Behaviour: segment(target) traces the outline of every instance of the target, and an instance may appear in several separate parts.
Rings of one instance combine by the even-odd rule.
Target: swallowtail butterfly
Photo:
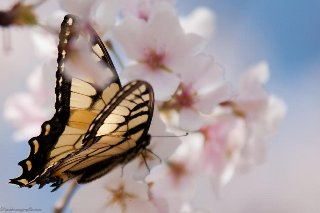
[[[60,185],[73,178],[77,178],[77,183],[86,183],[102,176],[117,166],[127,163],[140,154],[150,142],[150,136],[148,132],[153,115],[154,101],[154,94],[151,85],[144,81],[134,81],[122,86],[112,61],[102,41],[91,26],[86,26],[86,32],[80,32],[78,25],[80,21],[72,15],[66,15],[61,25],[61,30],[59,35],[58,56],[58,68],[56,74],[56,94],[55,113],[51,120],[44,122],[41,127],[41,135],[29,139],[30,155],[19,163],[23,170],[21,176],[10,180],[10,183],[19,185],[21,187],[31,187],[36,184],[42,186],[49,184],[56,190]],[[92,47],[92,56],[94,61],[104,64],[105,72],[112,74],[112,79],[101,89],[94,81],[77,77],[65,77],[65,63],[69,56],[68,45],[71,41],[81,36],[85,37]]]

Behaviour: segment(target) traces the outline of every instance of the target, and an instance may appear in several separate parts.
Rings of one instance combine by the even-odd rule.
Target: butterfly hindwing
[[[29,157],[19,163],[23,170],[21,176],[10,180],[10,183],[30,187],[36,183],[35,179],[39,178],[45,170],[62,159],[66,157],[83,146],[83,139],[90,125],[95,118],[104,108],[118,91],[121,89],[120,81],[110,57],[102,42],[93,29],[88,25],[86,35],[80,35],[76,19],[70,15],[66,15],[61,25],[61,30],[59,35],[58,56],[58,68],[56,74],[56,89],[55,87],[56,100],[55,107],[56,111],[52,119],[43,123],[41,127],[41,131],[40,135],[29,140],[30,150]],[[73,39],[77,39],[80,36],[85,36],[92,47],[92,51],[95,56],[98,63],[102,63],[106,71],[110,73],[112,77],[110,81],[102,88],[98,87],[94,82],[79,78],[69,78],[64,75],[65,69],[65,62],[69,55],[69,45]]]
[[[146,82],[142,81],[133,81],[124,86],[122,90],[118,92],[115,96],[99,115],[92,122],[84,139],[86,145],[54,166],[48,169],[44,177],[49,177],[49,182],[54,182],[54,186],[58,187],[66,181],[74,177],[79,176],[78,183],[85,183],[93,180],[105,174],[117,166],[125,164],[141,153],[148,145],[150,141],[150,137],[148,133],[152,118],[154,105],[154,100],[152,87]],[[48,179],[38,180],[45,183]]]

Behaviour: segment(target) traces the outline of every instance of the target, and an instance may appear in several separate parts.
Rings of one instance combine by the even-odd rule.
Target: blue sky
[[[279,1],[275,0],[261,1],[263,0],[247,0],[239,1],[235,0],[197,1],[193,1],[188,4],[181,0],[178,4],[182,11],[188,11],[197,4],[202,4],[212,8],[217,16],[218,25],[222,31],[217,33],[223,33],[223,29],[237,25],[247,25],[253,32],[251,35],[245,32],[241,32],[238,39],[246,43],[246,39],[250,39],[250,36],[259,36],[273,48],[268,52],[261,51],[267,60],[271,63],[271,67],[278,68],[281,72],[298,75],[303,71],[304,64],[313,63],[319,59],[320,55],[320,16],[319,12],[320,8],[320,1],[314,0],[296,0],[298,1],[283,0]]]
[[[226,72],[243,72],[247,67],[266,59],[270,66],[271,80],[267,87],[273,93],[284,99],[288,105],[288,114],[276,138],[268,145],[269,153],[265,164],[246,175],[235,177],[234,181],[222,193],[222,198],[217,201],[214,197],[213,208],[219,212],[230,213],[247,212],[264,212],[282,213],[319,212],[320,206],[311,201],[316,201],[316,195],[320,195],[320,187],[315,180],[320,179],[320,174],[314,172],[313,162],[319,162],[320,158],[314,150],[319,150],[318,133],[320,114],[319,106],[320,102],[318,78],[320,78],[320,1],[316,0],[296,1],[280,0],[200,0],[196,1],[186,0],[178,0],[178,9],[181,14],[187,14],[196,6],[203,5],[212,9],[216,16],[216,24],[214,36],[208,47],[207,51],[213,54],[217,61],[224,66]],[[44,212],[49,212],[51,207],[63,192],[61,189],[54,193],[50,193],[48,187],[41,190],[35,189],[20,189],[8,184],[8,179],[14,177],[20,173],[17,163],[27,155],[29,148],[24,144],[13,143],[11,135],[13,130],[1,117],[0,122],[1,133],[0,178],[0,207],[25,207],[42,208]],[[36,64],[36,59],[30,59],[33,55],[31,45],[23,39],[29,40],[28,34],[21,30],[17,32],[27,36],[22,39],[17,35],[12,35],[13,47],[16,51],[20,48],[30,48],[30,54],[27,58],[18,51],[14,55],[5,57],[0,52],[0,62],[6,69],[2,72],[0,82],[3,86],[0,94],[2,111],[5,97],[25,87],[25,78]],[[31,68],[28,70],[20,70],[22,66]],[[258,206],[269,207],[262,210]],[[295,191],[302,191],[298,196]],[[294,191],[291,186],[297,187]],[[51,8],[45,5],[46,9]]]

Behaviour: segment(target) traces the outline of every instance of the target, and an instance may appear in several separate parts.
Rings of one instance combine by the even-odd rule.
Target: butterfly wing
[[[134,81],[129,83],[120,90],[116,95],[100,114],[96,117],[90,126],[88,131],[83,140],[84,140],[86,145],[73,154],[69,156],[47,170],[37,181],[44,185],[53,181],[53,186],[57,188],[63,183],[74,177],[79,176],[78,183],[85,183],[100,177],[119,165],[125,164],[141,153],[149,143],[150,139],[148,132],[152,119],[154,104],[154,99],[152,87],[147,82],[141,81]]]
[[[83,138],[93,120],[103,109],[108,104],[112,98],[121,89],[120,81],[110,57],[102,42],[94,30],[89,25],[87,34],[81,36],[86,36],[92,46],[93,60],[103,64],[105,71],[111,74],[112,78],[103,88],[98,87],[94,82],[90,82],[86,79],[65,77],[65,62],[68,55],[68,44],[74,39],[80,36],[77,25],[77,19],[70,15],[66,15],[61,25],[61,30],[59,35],[58,56],[58,68],[56,74],[56,89],[55,87],[56,100],[55,107],[56,111],[52,119],[43,123],[41,127],[41,131],[40,135],[29,140],[30,150],[29,157],[19,163],[23,170],[21,176],[10,180],[10,183],[30,187],[36,183],[34,180],[42,174],[46,169],[59,161],[83,146]]]

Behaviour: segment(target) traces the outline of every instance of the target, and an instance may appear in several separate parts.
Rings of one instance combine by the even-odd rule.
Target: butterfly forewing
[[[28,158],[18,163],[23,169],[22,175],[9,182],[22,186],[26,186],[30,187],[37,182],[35,181],[48,168],[62,159],[73,153],[83,146],[83,139],[90,125],[95,118],[105,107],[117,93],[121,88],[120,82],[110,57],[102,42],[90,25],[86,27],[86,32],[81,34],[79,24],[80,24],[72,15],[66,15],[61,25],[61,30],[59,35],[58,56],[58,68],[56,74],[56,86],[55,90],[56,96],[56,100],[55,107],[56,111],[52,119],[43,123],[41,127],[41,134],[29,140],[30,152]],[[101,88],[96,85],[94,81],[83,78],[75,77],[67,77],[64,75],[65,71],[65,63],[69,56],[69,43],[81,36],[86,37],[92,48],[93,62],[103,64],[106,72],[111,75],[110,81],[106,83],[105,87]]]
[[[59,180],[54,186],[58,186],[64,182],[76,176],[80,176],[78,182],[83,183],[93,180],[103,175],[115,167],[126,163],[135,157],[144,150],[149,143],[149,137],[147,134],[152,118],[154,103],[153,91],[151,86],[147,83],[142,81],[135,81],[128,84],[120,91],[94,120],[90,126],[88,131],[84,139],[86,145],[59,163],[55,166],[51,167],[47,172],[52,180],[52,182]]]

